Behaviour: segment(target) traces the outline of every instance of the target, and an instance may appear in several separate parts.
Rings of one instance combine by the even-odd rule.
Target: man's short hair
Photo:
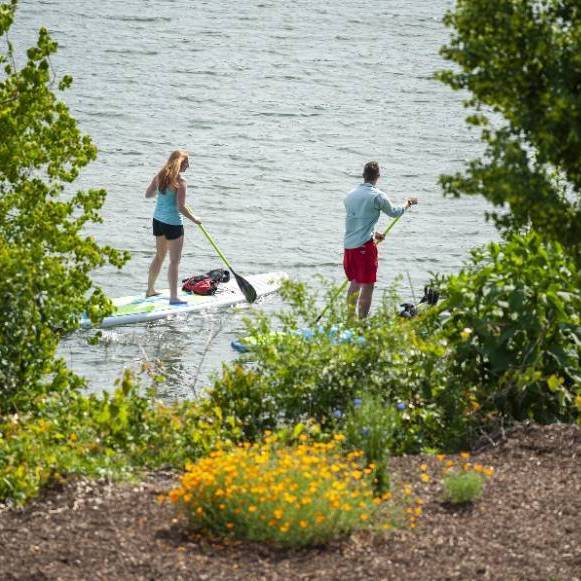
[[[376,180],[380,177],[380,172],[379,165],[377,161],[371,161],[366,163],[363,170],[363,178],[365,182],[372,182]]]

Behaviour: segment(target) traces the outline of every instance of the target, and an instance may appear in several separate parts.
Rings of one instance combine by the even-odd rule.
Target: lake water
[[[153,203],[144,199],[144,189],[172,150],[182,146],[191,153],[188,199],[241,275],[282,269],[299,280],[313,280],[318,273],[334,281],[342,281],[343,195],[358,183],[363,163],[376,158],[383,168],[380,186],[398,204],[408,195],[418,196],[421,204],[402,219],[382,248],[378,289],[383,289],[402,274],[402,293],[409,298],[408,272],[417,295],[431,272],[449,273],[459,269],[470,248],[496,237],[493,228],[484,221],[485,202],[480,199],[444,200],[437,182],[439,174],[455,171],[482,150],[476,135],[465,127],[461,97],[431,78],[445,64],[437,53],[449,35],[440,20],[453,3],[446,0],[337,0],[332,4],[318,0],[269,1],[265,0],[99,0],[22,0],[10,38],[20,51],[33,44],[39,26],[46,26],[61,46],[52,63],[58,74],[73,74],[74,86],[64,97],[83,130],[91,135],[99,150],[99,159],[84,171],[77,187],[103,187],[109,192],[101,224],[90,228],[99,241],[131,251],[132,259],[122,271],[104,270],[93,277],[112,297],[143,292],[154,245],[150,227]],[[124,367],[138,369],[143,362],[158,359],[167,373],[166,392],[169,397],[188,397],[207,382],[208,375],[235,356],[228,344],[241,331],[246,308],[106,331],[99,345],[88,346],[86,331],[65,339],[60,351],[75,370],[88,378],[92,390],[110,389]],[[184,277],[221,266],[220,261],[192,224],[187,230],[181,273]],[[271,312],[283,306],[275,296],[259,306]]]

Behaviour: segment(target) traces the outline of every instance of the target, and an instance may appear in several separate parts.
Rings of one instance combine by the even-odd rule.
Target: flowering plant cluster
[[[437,455],[437,460],[442,463],[442,483],[443,497],[444,501],[454,504],[466,504],[478,499],[482,496],[485,481],[494,474],[494,468],[470,461],[470,454],[463,452],[460,456],[460,462],[455,462],[442,455]],[[426,476],[422,475],[422,479],[426,482]]]
[[[241,445],[228,451],[218,450],[188,466],[179,486],[170,491],[167,498],[187,515],[193,528],[201,532],[255,541],[271,541],[284,546],[303,546],[321,543],[354,530],[369,526],[382,499],[373,497],[370,468],[362,469],[359,463],[362,453],[357,450],[344,455],[339,448],[342,436],[337,434],[332,442],[324,443],[309,443],[307,436],[301,436],[298,446],[282,446],[274,436],[268,435],[263,443]]]
[[[395,441],[401,426],[401,411],[405,409],[405,404],[401,402],[395,405],[384,402],[380,397],[363,392],[360,397],[354,399],[345,422],[345,430],[347,446],[364,452],[367,465],[373,467],[373,484],[376,495],[380,495],[390,490],[390,481],[388,468],[390,452],[395,446]]]

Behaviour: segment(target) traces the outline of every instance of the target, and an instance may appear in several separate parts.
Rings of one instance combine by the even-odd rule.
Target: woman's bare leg
[[[148,286],[146,296],[151,296],[156,294],[155,285],[157,279],[168,249],[168,240],[163,236],[156,236],[156,254],[151,263],[148,276]]]
[[[170,301],[174,301],[178,300],[177,293],[177,286],[179,266],[181,259],[184,237],[183,235],[176,239],[168,241],[170,261],[168,272],[168,278],[170,290]]]

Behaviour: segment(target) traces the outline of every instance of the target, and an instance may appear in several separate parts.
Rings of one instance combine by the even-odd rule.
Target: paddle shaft
[[[204,227],[202,223],[197,223],[200,229],[220,257],[234,276],[239,287],[248,302],[253,303],[257,298],[257,293],[253,286],[245,279],[234,271],[229,261],[222,252],[214,240]],[[191,210],[188,207],[188,209],[191,214]]]
[[[229,269],[234,272],[233,268],[228,260],[217,245],[209,233],[208,233],[203,224],[199,223],[198,226],[201,230],[207,239],[213,247]]]
[[[346,279],[333,295],[323,310],[319,315],[315,321],[317,324],[320,320],[337,298],[345,289],[349,281]],[[383,236],[385,237],[400,219],[401,215],[392,221],[384,231]]]

